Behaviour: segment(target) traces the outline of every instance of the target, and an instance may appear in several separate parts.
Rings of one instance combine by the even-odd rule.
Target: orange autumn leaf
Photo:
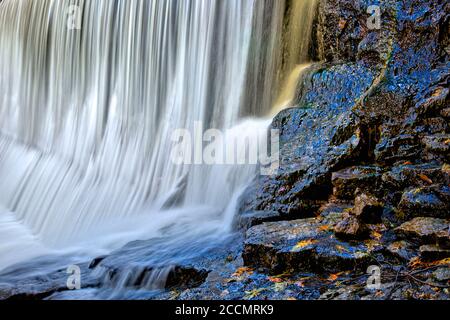
[[[380,240],[382,238],[382,234],[376,231],[373,231],[371,234],[371,236],[377,240]]]
[[[328,281],[333,282],[337,280],[342,273],[343,272],[341,272],[334,274],[330,274],[330,275],[327,279]]]
[[[412,165],[412,162],[410,161],[406,161],[402,164],[405,165]]]
[[[423,181],[429,184],[433,184],[433,182],[430,178],[423,174],[419,174],[419,178]]]
[[[233,276],[238,277],[242,276],[244,274],[253,274],[253,269],[246,267],[241,267],[237,269],[235,273],[233,273]]]
[[[320,232],[323,231],[327,231],[331,229],[332,228],[328,225],[324,225],[317,228],[319,229],[316,229]]]
[[[338,251],[342,253],[343,252],[348,252],[348,249],[344,247],[341,245],[337,245],[335,246]]]
[[[450,265],[450,258],[447,258],[440,260],[429,263],[432,265]]]
[[[314,244],[317,243],[317,240],[312,239],[309,239],[298,242],[295,246],[294,246],[292,250],[294,251],[303,249],[304,248]]]
[[[280,283],[284,281],[280,278],[278,277],[268,277],[268,280],[274,283]]]
[[[443,90],[442,88],[439,88],[433,92],[432,97],[437,97],[441,95]]]
[[[375,295],[377,297],[383,297],[384,295],[383,291],[380,290],[376,292]]]

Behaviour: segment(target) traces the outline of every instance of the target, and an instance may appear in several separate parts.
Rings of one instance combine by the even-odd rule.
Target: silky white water
[[[307,44],[299,49],[285,49],[283,31],[286,27],[285,11],[288,1],[270,0],[5,0],[0,3],[0,269],[33,257],[51,253],[83,252],[93,256],[119,247],[132,240],[168,237],[175,242],[184,235],[200,237],[205,234],[219,236],[229,233],[235,212],[239,193],[257,173],[255,165],[175,165],[169,157],[173,146],[170,135],[180,127],[192,130],[195,122],[200,121],[205,128],[229,129],[254,132],[268,127],[271,119],[264,119],[280,91],[274,83],[282,83],[297,65],[307,61]],[[294,0],[303,4],[297,11],[295,23],[311,26],[314,1]],[[302,33],[289,22],[289,34]],[[292,58],[286,60],[285,51]]]

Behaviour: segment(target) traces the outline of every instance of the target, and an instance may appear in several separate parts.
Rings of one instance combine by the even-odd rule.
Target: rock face
[[[379,262],[389,261],[400,268],[408,268],[416,264],[441,261],[448,266],[450,203],[450,139],[449,117],[450,43],[448,35],[450,4],[445,0],[384,1],[380,7],[382,19],[380,29],[368,27],[366,8],[374,3],[363,0],[319,1],[317,24],[314,37],[314,51],[321,63],[310,68],[308,77],[303,80],[297,106],[283,111],[274,119],[272,127],[280,130],[280,169],[277,175],[257,178],[241,199],[241,212],[257,211],[278,212],[278,219],[289,221],[264,223],[253,227],[247,233],[243,258],[246,265],[275,272],[323,272],[324,265],[335,271],[341,271],[356,265],[365,265],[368,251],[360,246],[381,247],[375,254]],[[358,296],[350,290],[337,295],[345,298]],[[342,257],[336,248],[341,246],[348,249],[348,255]],[[325,228],[322,222],[332,216],[337,218]],[[401,290],[396,294],[393,287],[390,294],[400,297],[404,296]],[[310,204],[322,202],[318,208]],[[431,282],[433,275],[427,274]],[[336,298],[334,294],[325,296]]]
[[[199,259],[187,258],[181,263],[174,263],[164,286],[184,291],[177,298],[240,299],[271,298],[342,299],[450,299],[448,291],[439,289],[448,286],[450,238],[450,170],[449,85],[450,71],[449,2],[445,0],[388,0],[380,2],[381,24],[379,29],[369,27],[367,8],[374,3],[367,0],[319,0],[312,50],[317,61],[303,78],[296,105],[277,114],[271,127],[280,130],[280,169],[274,176],[257,176],[240,200],[240,214],[235,223],[237,231],[245,233],[245,239],[228,251],[218,247],[213,251],[202,250],[205,244],[197,244]],[[112,288],[117,282],[126,284],[133,290],[144,286],[146,278],[159,268],[151,264],[155,249],[145,242],[129,245],[115,253],[84,264],[83,271],[106,270],[107,277],[87,282],[88,288],[95,288],[97,281],[107,282]],[[22,273],[13,276],[20,279],[18,289],[6,281],[0,281],[0,297],[33,297],[44,298],[63,290],[62,271],[57,268],[49,274],[27,277]],[[366,268],[370,265],[381,266],[384,275],[382,287],[375,291],[368,290]],[[138,267],[137,278],[127,278],[127,270]],[[172,298],[167,292],[157,297]],[[45,286],[39,283],[44,276]]]
[[[247,232],[243,256],[244,264],[251,267],[268,269],[273,274],[296,271],[301,272],[313,271],[318,272],[334,272],[358,267],[364,268],[371,259],[370,255],[371,251],[363,244],[352,245],[346,242],[341,241],[332,236],[329,224],[321,222],[315,218],[291,221],[267,223],[251,228]]]

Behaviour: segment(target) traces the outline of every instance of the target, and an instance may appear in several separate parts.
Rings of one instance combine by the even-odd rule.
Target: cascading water
[[[195,122],[201,122],[204,128],[231,129],[242,136],[267,127],[271,119],[244,120],[242,116],[261,117],[268,114],[280,91],[274,83],[284,83],[300,63],[308,61],[308,42],[315,1],[311,0],[189,0],[3,0],[0,8],[0,269],[32,257],[51,253],[84,252],[91,256],[119,247],[132,240],[167,237],[175,245],[184,236],[200,238],[204,235],[219,237],[229,232],[238,192],[256,175],[255,165],[175,165],[170,158],[173,142],[170,137],[177,128],[194,131]],[[291,37],[305,38],[303,47],[282,45]]]

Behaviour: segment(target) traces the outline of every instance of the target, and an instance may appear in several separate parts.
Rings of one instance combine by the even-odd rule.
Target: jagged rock
[[[353,211],[354,214],[360,221],[365,223],[376,224],[381,222],[381,217],[383,212],[384,206],[377,198],[371,195],[365,194],[364,193],[359,195],[355,199],[355,205]]]
[[[369,152],[367,149],[369,136],[368,130],[360,126],[352,108],[361,95],[370,85],[374,75],[370,70],[360,65],[340,65],[317,70],[311,76],[310,81],[305,84],[305,94],[298,108],[286,109],[276,116],[271,127],[280,130],[280,167],[277,174],[269,176],[258,176],[242,196],[240,208],[240,212],[263,211],[276,211],[297,218],[308,217],[317,212],[318,207],[311,207],[312,201],[320,201],[327,200],[332,191],[331,180],[331,173],[342,167],[347,163],[366,157]],[[334,94],[330,94],[331,87]]]
[[[403,194],[400,202],[398,208],[408,216],[406,217],[427,216],[441,218],[448,218],[450,214],[450,187],[443,185],[433,185],[431,186],[418,188],[408,191]]]
[[[358,188],[364,190],[366,189],[375,190],[379,187],[382,175],[381,168],[374,166],[355,166],[336,172],[332,173],[333,195],[340,199],[354,199],[355,195],[355,192]]]
[[[237,217],[237,221],[235,223],[237,229],[240,230],[244,229],[245,230],[251,227],[261,224],[265,222],[271,222],[275,221],[284,220],[280,213],[275,211],[257,211],[253,212],[247,212],[242,214]]]
[[[450,249],[446,249],[436,245],[424,245],[419,248],[419,249],[422,260],[427,261],[433,261],[443,259],[450,257]]]
[[[363,60],[368,63],[376,64],[383,62],[388,58],[389,46],[389,41],[392,36],[389,31],[389,26],[393,24],[395,20],[395,5],[391,2],[386,2],[380,7],[386,29],[369,31],[367,20],[367,14],[360,14],[366,12],[369,5],[365,1],[339,0],[319,1],[319,13],[316,40],[318,44],[317,52],[320,60],[327,60],[331,61],[342,60],[348,61]]]
[[[438,135],[426,136],[422,139],[422,143],[424,144],[426,151],[427,151],[438,156],[447,161],[450,161],[450,135],[448,134],[440,134]]]
[[[423,244],[433,244],[438,243],[447,248],[450,243],[450,233],[449,235],[450,224],[449,220],[427,217],[417,217],[403,224],[394,230],[400,237]]]
[[[351,214],[346,214],[341,222],[338,223],[334,229],[334,231],[337,237],[346,240],[360,240],[366,238],[368,235],[368,229],[365,224],[360,221],[357,217]]]
[[[402,190],[408,187],[415,187],[428,186],[434,183],[439,182],[450,186],[450,172],[445,170],[442,165],[435,163],[427,163],[425,164],[417,164],[419,165],[405,164],[395,166],[388,172],[384,173],[382,177],[383,184],[387,189],[394,190]]]
[[[420,124],[416,127],[417,132],[427,134],[441,134],[445,133],[448,129],[448,125],[446,120],[441,117],[434,117],[432,118],[426,118],[422,120]]]
[[[326,271],[332,272],[366,266],[371,259],[370,254],[372,249],[361,243],[350,244],[337,239],[333,236],[332,226],[315,218],[290,221],[266,223],[252,228],[247,231],[243,254],[244,264],[251,267],[268,269],[272,273],[313,271],[317,272]]]
[[[350,202],[337,200],[335,199],[328,202],[321,207],[318,212],[318,215],[323,217],[327,217],[334,214],[341,214],[349,211],[353,208],[353,204]]]
[[[414,248],[409,242],[402,240],[403,241],[398,241],[390,244],[387,248],[387,250],[390,254],[396,258],[397,258],[406,262],[417,256],[416,250]]]
[[[417,136],[410,134],[403,134],[392,138],[389,136],[382,136],[380,143],[376,147],[375,151],[376,161],[383,164],[391,164],[395,163],[399,161],[404,161],[409,160],[414,161],[420,156],[421,150]]]

